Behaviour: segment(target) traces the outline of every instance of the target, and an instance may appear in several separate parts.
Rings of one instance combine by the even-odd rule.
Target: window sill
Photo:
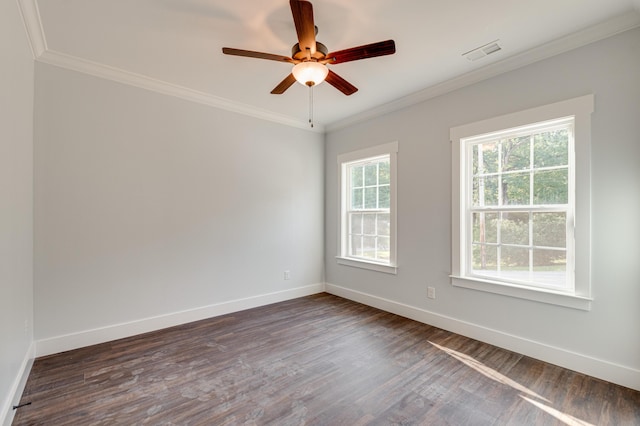
[[[502,283],[474,278],[455,276],[451,276],[451,284],[454,286],[497,294],[517,298],[529,300],[581,310],[590,311],[592,299],[588,297],[552,291],[553,290],[537,289],[527,287]]]
[[[396,275],[397,273],[397,266],[388,265],[356,259],[337,256],[336,258],[338,264],[348,266],[380,272]]]

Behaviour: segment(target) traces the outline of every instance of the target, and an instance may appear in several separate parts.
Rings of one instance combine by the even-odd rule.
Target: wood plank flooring
[[[388,313],[327,294],[319,294],[37,359],[30,374],[21,403],[33,403],[17,410],[14,425],[334,425],[640,425],[640,393]]]

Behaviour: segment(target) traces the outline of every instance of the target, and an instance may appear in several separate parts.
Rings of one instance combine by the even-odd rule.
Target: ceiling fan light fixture
[[[329,71],[326,65],[313,61],[307,61],[296,64],[293,68],[292,73],[298,83],[308,86],[312,86],[317,85],[324,81],[327,76]]]

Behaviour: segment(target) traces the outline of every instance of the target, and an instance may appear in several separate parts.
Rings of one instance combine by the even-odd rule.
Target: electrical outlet
[[[435,289],[434,287],[428,287],[427,297],[430,299],[434,299],[436,298]]]
[[[290,272],[289,270],[285,270],[284,273],[284,280],[289,280],[290,278]]]

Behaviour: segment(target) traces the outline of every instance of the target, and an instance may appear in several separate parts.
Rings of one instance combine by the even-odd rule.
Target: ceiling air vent
[[[501,46],[499,44],[499,39],[494,41],[487,44],[462,54],[462,56],[466,57],[469,61],[475,61],[484,57],[488,55],[492,54],[501,50]]]

